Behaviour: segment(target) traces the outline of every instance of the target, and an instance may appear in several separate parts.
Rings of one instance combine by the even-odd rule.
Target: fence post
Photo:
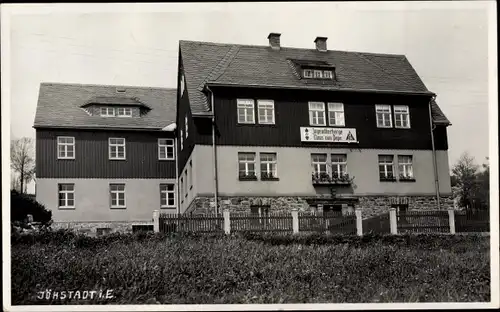
[[[448,209],[449,218],[449,222],[450,232],[451,234],[455,234],[456,233],[455,228],[455,218],[454,209],[450,208],[451,209]]]
[[[293,207],[291,211],[292,217],[293,233],[296,234],[299,232],[299,226],[298,213],[298,209],[297,207]]]
[[[154,232],[156,232],[156,233],[160,232],[159,219],[160,214],[159,210],[154,210],[153,213]]]
[[[397,234],[397,221],[396,208],[390,208],[390,228],[391,234]]]
[[[226,235],[230,234],[231,227],[230,222],[230,210],[227,208],[226,207],[223,211],[224,223],[224,231]]]
[[[363,235],[362,222],[362,209],[360,208],[356,208],[355,210],[356,220],[356,224],[357,234],[358,236],[362,236]]]

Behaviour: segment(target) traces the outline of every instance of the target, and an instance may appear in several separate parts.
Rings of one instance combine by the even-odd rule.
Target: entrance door
[[[342,210],[342,205],[338,204],[330,204],[328,205],[324,205],[323,208],[323,214],[327,215],[330,214],[343,211]]]

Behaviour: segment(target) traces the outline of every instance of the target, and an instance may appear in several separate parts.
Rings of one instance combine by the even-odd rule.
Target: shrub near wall
[[[11,190],[11,222],[24,222],[27,218],[28,213],[33,216],[33,221],[37,222],[41,222],[42,224],[46,224],[50,222],[52,218],[52,212],[46,209],[45,206],[39,203],[31,197],[25,194],[20,193],[15,190]]]

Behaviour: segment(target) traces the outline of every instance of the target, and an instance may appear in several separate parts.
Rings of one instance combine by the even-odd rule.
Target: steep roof
[[[205,114],[210,110],[206,97],[202,91],[205,84],[303,89],[390,92],[433,94],[429,91],[404,55],[380,54],[329,50],[325,52],[321,52],[314,49],[303,49],[282,47],[278,50],[265,46],[228,44],[188,41],[180,41],[180,48],[187,90],[189,95],[192,114]],[[316,62],[326,65],[335,66],[336,82],[314,81],[302,79],[298,73],[295,64],[302,61]],[[432,106],[433,116],[442,121],[447,120],[435,102]]]
[[[34,123],[34,127],[89,128],[113,128],[158,130],[170,124],[175,123],[176,115],[176,89],[126,86],[55,83],[41,83],[40,88],[37,109]],[[151,109],[144,115],[137,118],[107,118],[89,115],[83,108],[91,103],[127,105],[134,105],[141,106]],[[117,89],[124,89],[126,92],[117,92]]]

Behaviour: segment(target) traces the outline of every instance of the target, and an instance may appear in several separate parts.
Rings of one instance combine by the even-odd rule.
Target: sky
[[[478,164],[484,162],[489,153],[488,40],[489,4],[484,2],[445,1],[441,2],[380,2],[276,3],[148,4],[59,5],[55,4],[18,6],[5,18],[2,14],[2,28],[7,25],[2,41],[6,40],[9,54],[7,75],[2,68],[2,82],[6,77],[10,85],[10,138],[35,137],[33,126],[40,82],[53,82],[124,85],[158,87],[176,87],[178,44],[179,40],[190,40],[245,44],[268,45],[267,35],[271,32],[281,33],[281,46],[313,49],[316,36],[328,37],[328,48],[337,50],[382,53],[404,54],[418,73],[428,89],[437,94],[437,102],[452,124],[448,129],[449,161],[452,166],[464,151],[475,157]]]

